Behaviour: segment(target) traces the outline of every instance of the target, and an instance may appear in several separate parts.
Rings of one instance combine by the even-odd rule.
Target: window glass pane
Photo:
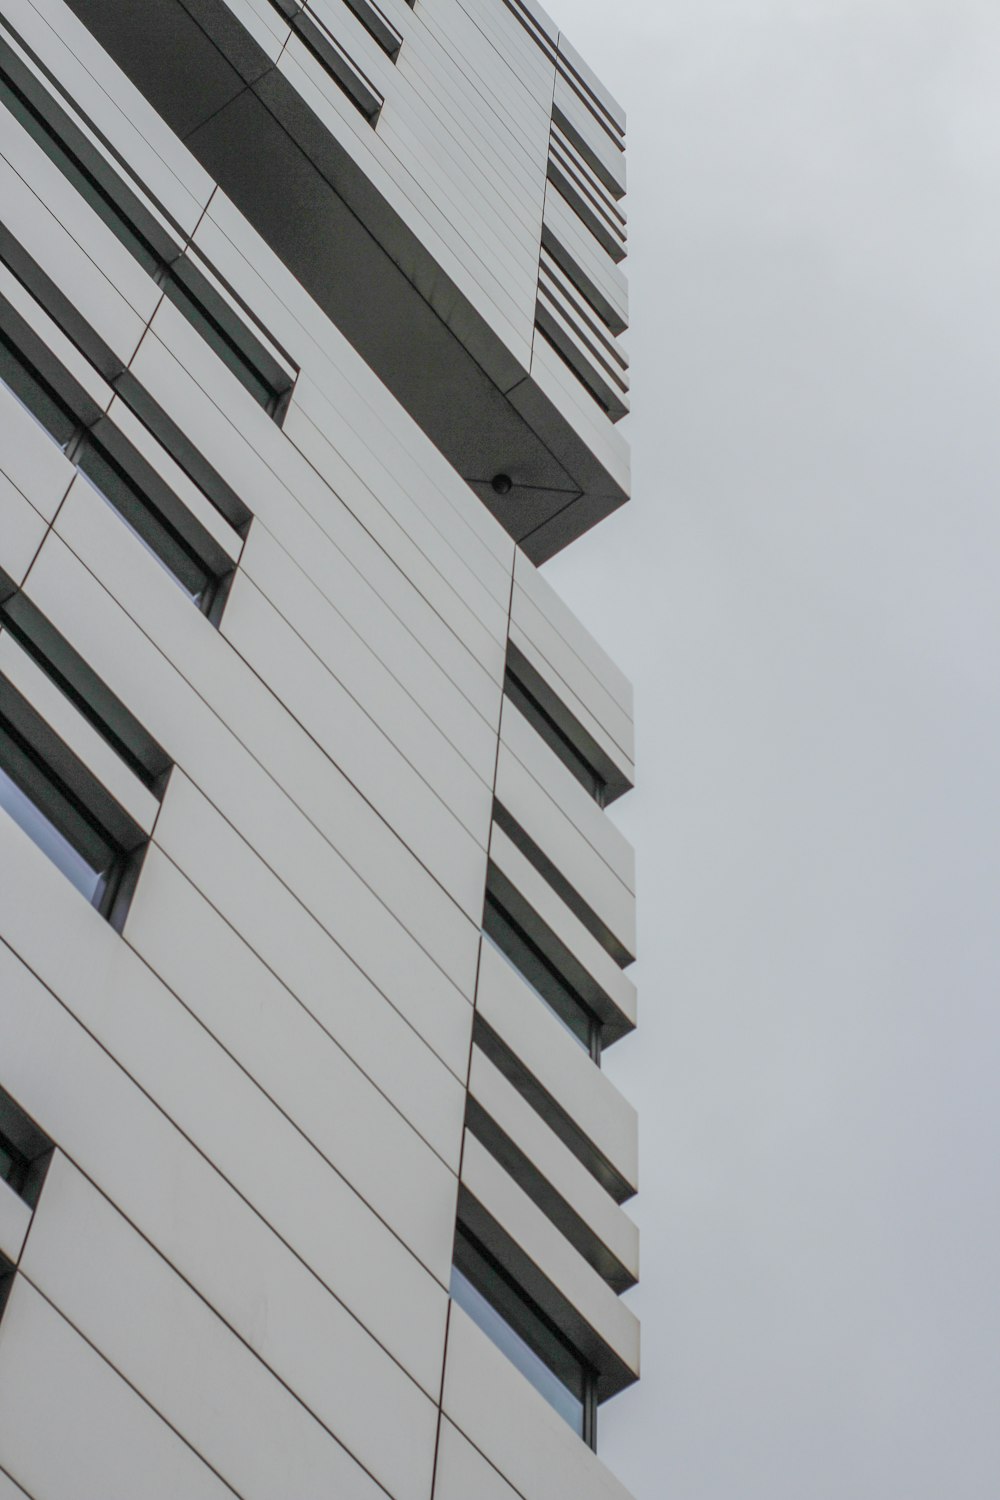
[[[55,131],[20,93],[0,74],[0,100],[33,138],[73,186],[98,214],[107,226],[150,274],[156,273],[161,263],[160,258],[140,233],[59,138]]]
[[[590,1052],[594,1052],[596,1018],[502,909],[488,895],[484,915],[484,935],[539,996],[577,1043]]]
[[[0,1137],[0,1180],[11,1183],[15,1173],[15,1159],[11,1151],[7,1147],[3,1137]]]
[[[172,275],[165,285],[165,292],[256,400],[267,409],[277,397],[278,393],[254,365],[250,357],[223,329],[191,291]]]
[[[54,785],[49,788],[50,806],[42,806],[18,781],[26,779],[20,752],[13,752],[5,735],[0,741],[0,752],[20,776],[17,782],[6,768],[0,767],[0,805],[82,894],[95,905],[104,894],[114,852],[92,834],[82,849],[71,839],[71,824],[84,821],[68,804]]]
[[[528,720],[539,735],[554,752],[600,806],[604,806],[606,795],[606,784],[604,780],[534,696],[508,667],[505,680],[505,693]]]
[[[582,1399],[573,1392],[505,1319],[457,1266],[452,1269],[451,1294],[454,1299],[527,1378],[535,1388],[578,1434],[583,1435],[584,1404]]]
[[[10,343],[0,334],[0,382],[44,430],[64,449],[79,425],[72,414]]]
[[[88,444],[81,452],[78,463],[81,473],[103,500],[115,509],[132,532],[191,600],[200,606],[204,602],[212,579],[209,573],[172,529],[158,516],[151,504],[93,444]]]

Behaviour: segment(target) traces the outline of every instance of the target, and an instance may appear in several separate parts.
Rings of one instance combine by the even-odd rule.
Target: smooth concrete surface
[[[0,1181],[0,1253],[12,1264],[16,1264],[20,1257],[24,1242],[31,1220],[31,1208],[5,1183]]]
[[[0,1328],[0,1464],[24,1489],[0,1479],[0,1497],[27,1495],[36,1500],[67,1496],[122,1500],[179,1500],[229,1500],[233,1492],[160,1415],[24,1276],[18,1276]],[[58,1411],[58,1437],[52,1432],[48,1419]]]
[[[444,1415],[501,1474],[524,1500],[549,1500],[556,1494],[578,1500],[630,1500],[625,1489],[463,1311],[452,1304],[443,1404]]]

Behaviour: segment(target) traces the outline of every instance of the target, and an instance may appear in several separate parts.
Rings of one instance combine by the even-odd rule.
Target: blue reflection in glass
[[[532,980],[525,971],[500,945],[488,930],[484,927],[481,933],[490,945],[543,1003],[563,1028],[584,1051],[589,1051],[588,1041],[578,1033],[560,1011],[554,1006],[549,998]]]
[[[0,805],[82,894],[95,904],[103,893],[107,872],[93,867],[85,857],[65,837],[45,814],[4,771],[0,768]]]
[[[526,1377],[535,1388],[578,1434],[583,1435],[584,1405],[563,1382],[506,1321],[458,1268],[452,1267],[450,1295]]]

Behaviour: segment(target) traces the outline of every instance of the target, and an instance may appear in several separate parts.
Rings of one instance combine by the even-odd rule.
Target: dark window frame
[[[597,1065],[601,1064],[603,1023],[551,960],[503,905],[494,892],[487,888],[484,905],[483,932]],[[527,972],[525,956],[532,963],[533,973]]]
[[[546,709],[508,660],[503,690],[539,735],[601,808],[606,807],[608,786],[606,780]]]
[[[49,837],[41,840],[23,820],[21,811],[9,807],[4,811],[88,901],[118,932],[122,929],[150,838],[29,702],[5,677],[0,676],[0,772],[13,789],[3,794],[28,809],[28,820],[55,834],[97,878],[93,891],[83,891],[73,875],[53,856]]]

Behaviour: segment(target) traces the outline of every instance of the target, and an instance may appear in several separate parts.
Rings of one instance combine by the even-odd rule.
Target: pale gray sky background
[[[550,9],[629,109],[634,503],[550,566],[547,573],[636,680],[642,788],[620,805],[620,821],[639,846],[642,1036],[614,1049],[607,1068],[638,1101],[643,1124],[644,1285],[632,1297],[644,1320],[645,1382],[603,1410],[602,1453],[643,1500],[993,1500],[1000,1496],[1000,406],[1000,4],[981,0],[550,0]]]

